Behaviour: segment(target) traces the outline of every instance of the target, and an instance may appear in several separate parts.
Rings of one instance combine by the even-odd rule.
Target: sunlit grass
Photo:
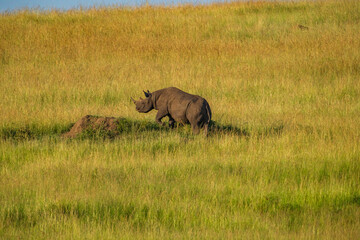
[[[122,8],[107,8],[62,12],[51,11],[47,12],[25,11],[0,15],[0,238],[107,238],[155,238],[334,239],[357,239],[360,235],[360,153],[359,149],[360,123],[360,4],[356,1],[324,1],[320,2],[274,3],[233,3],[198,6]],[[152,91],[174,85],[185,91],[205,97],[212,108],[214,124],[209,137],[193,136],[188,127],[171,130],[154,125],[155,112],[138,114],[129,97],[140,98],[143,89]],[[87,114],[119,117],[132,126],[114,138],[88,133],[76,139],[60,138],[74,122]]]

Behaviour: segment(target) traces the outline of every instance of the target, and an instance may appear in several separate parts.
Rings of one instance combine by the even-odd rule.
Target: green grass
[[[63,12],[22,11],[0,15],[0,239],[6,239],[145,239],[219,239],[230,238],[253,239],[358,239],[360,235],[360,84],[360,4],[356,1],[321,1],[317,2],[273,3],[233,3],[198,6],[122,8],[105,8]],[[206,97],[212,109],[214,122],[208,138],[192,135],[188,126],[169,129],[155,124],[155,112],[144,114],[137,113],[129,97],[140,98],[143,89],[152,91],[173,85],[185,91]],[[104,131],[89,131],[74,140],[60,137],[78,120],[87,114],[120,118],[119,134],[115,136]],[[298,28],[299,23],[309,28],[304,30]]]

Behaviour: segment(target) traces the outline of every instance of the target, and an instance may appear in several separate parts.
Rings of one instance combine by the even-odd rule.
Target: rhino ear
[[[144,94],[146,98],[150,96],[151,94],[152,93],[146,92],[143,90]]]
[[[135,104],[136,104],[136,101],[131,97],[132,102]]]

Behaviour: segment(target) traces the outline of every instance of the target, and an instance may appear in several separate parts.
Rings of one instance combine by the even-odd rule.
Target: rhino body
[[[194,134],[198,134],[203,126],[205,135],[207,135],[211,117],[211,110],[207,101],[203,98],[199,96],[190,94],[174,87],[170,87],[155,91],[151,93],[148,91],[144,92],[146,99],[141,99],[137,101],[131,98],[135,105],[138,112],[147,113],[153,109],[158,110],[155,121],[163,126],[162,118],[167,117],[169,118],[169,126],[173,127],[175,122],[183,124],[190,124]]]

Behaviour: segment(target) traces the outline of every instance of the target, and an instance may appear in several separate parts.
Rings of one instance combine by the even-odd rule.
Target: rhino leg
[[[194,135],[195,133],[196,135],[199,134],[200,130],[200,127],[196,124],[191,124],[192,130]]]
[[[199,117],[190,116],[188,119],[190,123],[193,133],[194,134],[199,134],[201,126],[200,124],[200,120]]]
[[[204,134],[206,138],[208,135],[209,125],[210,124],[206,123],[204,125]]]
[[[172,115],[168,115],[169,119],[169,126],[170,128],[174,128],[175,120],[170,116]]]
[[[156,118],[155,119],[158,124],[163,125],[165,124],[161,122],[162,118],[163,118],[168,115],[168,112],[166,110],[162,110],[160,108],[156,115]]]

